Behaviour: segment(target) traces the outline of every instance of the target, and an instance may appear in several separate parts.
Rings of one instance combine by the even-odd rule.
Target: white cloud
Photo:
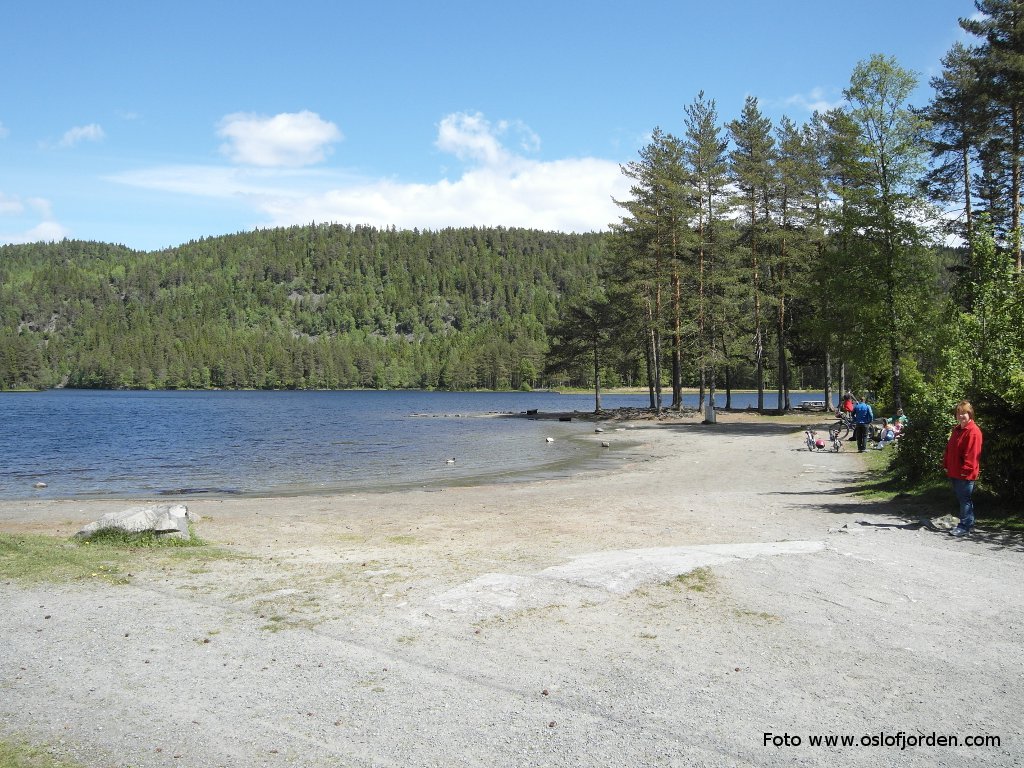
[[[218,125],[217,134],[227,140],[221,147],[221,151],[232,161],[239,164],[266,167],[298,167],[311,165],[323,161],[330,150],[330,145],[342,139],[342,133],[334,124],[307,110],[297,113],[283,113],[270,117],[244,113],[236,113],[225,116]]]
[[[270,218],[268,225],[281,226],[319,221],[435,229],[451,226],[517,226],[547,230],[580,232],[603,230],[618,217],[621,211],[612,200],[613,196],[622,199],[628,194],[628,185],[622,177],[618,164],[598,159],[585,158],[550,162],[518,161],[516,171],[487,166],[469,170],[455,181],[443,180],[433,184],[404,184],[383,180],[330,190],[321,194],[296,197],[282,196],[261,201],[260,207]]]
[[[100,125],[96,124],[89,124],[89,125],[73,127],[66,132],[58,143],[58,146],[62,148],[70,148],[84,141],[100,141],[105,137],[105,133]]]
[[[480,113],[455,113],[444,118],[440,123],[436,145],[441,150],[449,153],[464,161],[473,161],[491,166],[513,163],[519,159],[504,147],[500,140],[502,136],[511,132],[518,137],[520,149],[525,152],[537,152],[540,148],[540,137],[521,121],[501,121],[493,125]]]
[[[446,117],[441,121],[435,145],[442,151],[455,155],[460,160],[477,162],[493,166],[507,162],[511,157],[499,141],[495,131],[487,120],[479,112],[473,115],[458,113]]]
[[[451,226],[517,226],[547,230],[584,232],[603,230],[622,213],[612,198],[624,199],[630,187],[616,162],[592,158],[539,161],[508,150],[500,138],[510,134],[531,151],[539,147],[540,138],[523,123],[504,121],[492,123],[480,114],[455,113],[444,118],[439,125],[435,147],[469,164],[457,180],[443,179],[431,184],[405,184],[391,180],[364,180],[314,194],[282,196],[261,200],[259,206],[270,218],[268,225],[281,226],[319,221],[436,229]]]
[[[21,215],[24,211],[25,207],[23,202],[18,198],[10,197],[0,192],[0,216],[10,216]]]
[[[845,100],[840,96],[834,99],[829,99],[824,88],[816,87],[806,94],[795,94],[783,100],[783,105],[787,107],[796,107],[805,110],[809,113],[818,112],[823,113],[841,106]]]
[[[177,166],[146,169],[117,175],[110,180],[136,187],[232,200],[250,206],[260,219],[253,226],[286,226],[317,221],[389,227],[438,229],[451,226],[515,226],[547,230],[584,232],[604,230],[622,214],[612,199],[626,199],[630,187],[617,162],[594,158],[574,158],[546,161],[528,157],[503,145],[502,137],[510,137],[520,147],[536,150],[541,139],[525,125],[508,121],[491,123],[483,115],[459,113],[447,116],[439,123],[435,147],[463,161],[465,167],[456,178],[444,178],[432,183],[405,183],[399,180],[358,177],[337,171],[302,168]]]
[[[36,197],[24,198],[8,195],[0,193],[0,243],[14,244],[61,240],[69,235],[68,229],[53,219],[52,206],[48,200]]]
[[[52,207],[50,201],[44,198],[34,197],[30,197],[26,201],[30,209],[37,215],[46,219],[51,219],[53,216]]]
[[[286,177],[278,173],[259,169],[210,166],[162,166],[121,173],[108,178],[113,181],[139,188],[205,197],[226,198],[280,193]]]
[[[42,242],[54,242],[62,240],[69,236],[69,231],[62,225],[54,221],[44,221],[25,231],[14,233],[0,233],[0,242],[12,244],[18,244]]]
[[[4,122],[0,121],[0,139],[6,138],[9,134],[9,131],[3,123]]]
[[[50,243],[67,238],[69,234],[68,229],[55,221],[41,221],[30,228],[9,232],[0,230],[0,243],[8,243],[14,245],[22,243]]]
[[[29,213],[40,218],[48,219],[52,218],[52,207],[49,201],[43,198],[33,197],[25,199],[15,196],[10,196],[0,192],[0,216],[20,216]]]

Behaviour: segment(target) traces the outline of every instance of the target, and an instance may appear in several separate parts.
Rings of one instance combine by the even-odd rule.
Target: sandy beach
[[[0,580],[0,735],[46,745],[88,767],[267,766],[999,766],[1024,765],[1024,542],[983,531],[965,541],[913,524],[923,510],[856,497],[852,485],[865,471],[857,452],[811,453],[804,448],[801,420],[722,414],[714,426],[689,418],[619,424],[592,439],[632,442],[631,460],[616,469],[512,484],[307,497],[188,499],[199,537],[234,555],[199,567],[139,564],[126,585],[96,582],[34,586]],[[0,531],[70,536],[86,523],[142,500],[1,502]],[[955,508],[951,495],[947,507],[923,512],[939,518]]]

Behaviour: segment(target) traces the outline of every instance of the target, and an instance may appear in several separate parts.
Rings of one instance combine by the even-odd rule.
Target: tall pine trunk
[[[1013,245],[1016,273],[1022,273],[1022,238],[1020,217],[1021,205],[1021,109],[1019,104],[1015,99],[1011,108],[1011,132],[1012,154],[1011,189],[1011,202],[1012,206],[1011,219]]]
[[[789,374],[786,353],[787,342],[786,325],[786,311],[785,278],[786,240],[784,235],[780,242],[779,261],[776,271],[776,280],[778,287],[777,320],[778,354],[778,395],[777,404],[780,411],[791,411],[791,401],[789,387]]]
[[[681,294],[681,282],[678,269],[673,269],[672,281],[673,287],[673,319],[672,382],[673,397],[672,406],[678,411],[682,411],[683,405],[681,376],[682,372],[681,365],[682,349]]]

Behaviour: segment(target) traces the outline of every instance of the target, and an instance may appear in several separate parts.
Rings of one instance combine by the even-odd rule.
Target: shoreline
[[[260,492],[130,495],[110,495],[87,497],[0,499],[0,532],[13,528],[20,532],[52,533],[60,536],[73,534],[69,527],[72,521],[90,522],[110,511],[118,511],[128,507],[167,504],[183,504],[207,520],[228,510],[235,521],[240,522],[246,508],[253,509],[255,515],[266,514],[273,508],[311,505],[318,508],[345,505],[349,500],[373,498],[382,506],[389,500],[450,492],[481,493],[499,493],[516,488],[562,482],[585,482],[588,477],[613,477],[632,468],[664,457],[664,452],[644,436],[658,422],[621,422],[614,427],[620,432],[580,434],[569,439],[595,443],[606,437],[615,440],[614,454],[592,447],[592,455],[572,456],[546,464],[504,472],[498,469],[458,479],[440,479],[432,482],[414,481],[329,489],[299,489],[274,493]]]
[[[39,490],[26,485],[19,495],[0,495],[0,504],[57,501],[106,502],[184,503],[196,499],[326,497],[356,493],[387,493],[412,490],[524,482],[607,468],[609,458],[618,459],[621,451],[630,451],[635,444],[616,435],[611,454],[587,443],[598,439],[596,432],[569,435],[567,441],[587,447],[582,455],[575,452],[512,469],[495,466],[477,468],[469,474],[461,474],[455,477],[433,477],[426,474],[420,477],[391,479],[385,478],[368,482],[341,481],[332,485],[279,484],[276,488],[247,490],[240,487],[214,487],[198,485],[187,485],[149,493],[125,492],[55,495],[55,488],[49,484]],[[657,421],[653,415],[649,418],[630,409],[623,408],[597,414],[573,411],[531,413],[527,412],[503,412],[411,414],[411,418],[523,419],[541,421],[569,421],[606,424],[610,430],[631,430],[641,424]],[[693,411],[662,416],[660,420],[684,420],[695,417]]]
[[[579,396],[430,398],[331,400],[329,408],[317,397],[209,400],[195,393],[159,393],[155,400],[121,393],[70,393],[68,398],[32,400],[12,411],[14,433],[23,435],[4,452],[0,477],[0,496],[14,501],[44,498],[86,499],[151,497],[170,498],[315,494],[443,485],[449,476],[461,483],[491,482],[514,468],[518,476],[541,476],[566,466],[567,442],[543,448],[544,434],[559,438],[600,425],[699,418],[693,408],[655,413],[637,405],[634,397],[612,401],[598,414]],[[571,421],[548,434],[543,422]],[[757,414],[753,409],[718,410],[718,414]],[[321,410],[326,414],[323,431],[316,429]],[[542,443],[532,442],[532,431],[541,431]],[[528,428],[522,418],[540,423]],[[493,419],[517,420],[498,425]],[[453,456],[459,464],[445,467]]]
[[[499,468],[486,469],[463,477],[386,481],[353,485],[293,487],[276,491],[192,488],[148,494],[126,493],[56,496],[48,496],[29,490],[21,497],[0,497],[0,525],[8,508],[20,505],[44,506],[49,503],[76,504],[109,508],[156,504],[193,504],[201,501],[294,499],[327,499],[358,494],[389,494],[419,491],[436,492],[451,488],[515,485],[596,473],[616,472],[623,464],[650,459],[643,452],[652,446],[638,439],[643,430],[660,425],[685,424],[704,426],[701,414],[694,410],[664,411],[659,415],[647,410],[622,407],[596,413],[575,411],[517,412],[457,415],[462,418],[506,418],[556,422],[568,417],[580,422],[603,424],[609,431],[576,434],[568,439],[585,443],[611,442],[609,449],[603,450],[591,444],[589,455],[570,455],[545,463],[507,471]],[[757,423],[763,419],[801,430],[809,418],[828,418],[829,414],[798,412],[777,415],[760,413],[747,409],[729,411],[716,409],[721,424]],[[445,415],[430,414],[430,418],[444,418]]]
[[[199,563],[137,551],[127,583],[113,586],[98,579],[33,586],[0,579],[1,738],[25,738],[86,765],[252,767],[486,766],[492,768],[657,765],[803,765],[869,768],[888,758],[876,749],[779,749],[764,742],[767,734],[860,734],[895,731],[998,736],[999,746],[900,751],[905,766],[1012,765],[1024,737],[1019,718],[1024,692],[1010,683],[1022,673],[1024,545],[978,535],[963,541],[906,523],[916,511],[897,502],[878,504],[852,493],[865,468],[860,454],[807,452],[798,419],[738,418],[704,426],[695,420],[637,426],[638,459],[615,470],[511,484],[318,497],[195,499],[197,535],[229,556]],[[103,503],[45,502],[29,506],[0,503],[0,531],[69,535],[103,511]]]

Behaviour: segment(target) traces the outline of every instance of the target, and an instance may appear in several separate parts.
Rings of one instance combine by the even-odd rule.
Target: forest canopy
[[[503,389],[535,385],[546,348],[545,326],[555,321],[561,301],[593,284],[606,250],[606,236],[564,234],[512,229],[448,229],[431,233],[333,225],[310,225],[205,239],[165,251],[144,253],[102,243],[74,241],[0,247],[0,388],[68,386],[110,388],[382,388]]]

